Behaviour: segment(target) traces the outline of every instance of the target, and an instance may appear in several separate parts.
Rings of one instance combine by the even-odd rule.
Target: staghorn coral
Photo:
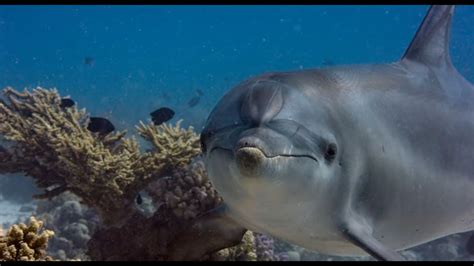
[[[79,195],[86,204],[96,207],[103,213],[106,220],[112,220],[117,218],[117,214],[124,214],[119,210],[126,209],[127,186],[137,181],[134,175],[133,166],[139,158],[139,152],[138,145],[132,140],[123,140],[125,132],[119,132],[102,137],[88,131],[87,126],[89,118],[84,109],[79,111],[76,106],[69,108],[60,108],[61,98],[56,90],[34,89],[32,93],[26,90],[22,93],[16,91],[11,88],[5,88],[4,93],[7,100],[0,103],[0,133],[10,144],[0,158],[0,164],[2,171],[13,172],[24,172],[28,175],[34,177],[38,186],[48,191],[39,197],[52,197],[67,190]]]
[[[84,109],[78,110],[76,106],[69,108],[60,108],[61,98],[56,89],[48,90],[39,87],[30,92],[26,90],[21,93],[9,87],[4,90],[6,100],[0,102],[0,135],[9,144],[0,151],[0,173],[24,172],[35,178],[38,186],[48,191],[39,197],[50,198],[68,190],[79,196],[85,204],[98,210],[106,224],[120,226],[133,212],[134,200],[138,192],[154,179],[164,176],[172,168],[185,165],[200,152],[198,137],[191,128],[186,129],[180,128],[180,122],[174,127],[165,124],[157,126],[141,124],[138,128],[140,134],[154,145],[153,151],[142,153],[135,138],[125,138],[126,131],[101,136],[86,129],[89,119]]]
[[[192,126],[187,129],[181,128],[182,120],[179,120],[175,127],[164,124],[157,126],[150,124],[147,125],[140,121],[140,124],[136,128],[142,137],[153,145],[152,151],[144,154],[145,165],[150,165],[155,166],[165,164],[172,168],[181,167],[188,165],[192,159],[201,153],[199,141],[199,136],[194,131]],[[148,172],[154,172],[152,170]]]
[[[170,209],[177,218],[187,219],[191,219],[217,206],[222,203],[222,199],[213,187],[208,178],[202,161],[198,160],[188,166],[174,169],[171,176],[159,179],[150,184],[146,190],[156,204],[160,205],[161,207]]]
[[[43,221],[37,221],[35,217],[31,217],[28,225],[21,223],[18,225],[13,225],[5,236],[0,236],[0,261],[26,261],[49,260],[53,259],[45,254],[49,239],[54,236],[54,232],[49,230],[43,230],[40,235],[40,232],[43,226]]]

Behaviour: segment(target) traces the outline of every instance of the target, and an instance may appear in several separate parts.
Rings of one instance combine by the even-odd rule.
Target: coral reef
[[[153,147],[142,153],[136,138],[125,138],[126,130],[105,135],[90,132],[87,128],[90,118],[84,109],[79,110],[76,105],[69,107],[61,107],[61,98],[56,89],[48,90],[39,87],[31,91],[19,92],[6,87],[4,100],[0,101],[0,135],[2,142],[0,153],[0,173],[23,173],[34,178],[38,186],[46,191],[37,197],[51,199],[67,191],[79,196],[82,203],[97,211],[103,222],[92,236],[87,225],[78,221],[59,230],[64,233],[69,232],[75,240],[60,238],[54,243],[62,243],[63,257],[67,257],[66,250],[71,248],[70,241],[77,242],[81,245],[87,242],[89,258],[106,260],[121,259],[198,259],[205,255],[239,242],[246,231],[234,223],[216,215],[206,213],[222,201],[212,188],[202,167],[190,164],[200,153],[199,137],[191,127],[183,129],[180,121],[174,126],[164,124],[157,126],[141,122],[137,127],[139,135]],[[145,217],[136,207],[135,199],[142,190],[148,190],[156,201],[157,210],[149,217]],[[69,202],[67,209],[78,210],[78,203]],[[158,181],[153,187],[147,188],[149,184]],[[123,246],[120,242],[136,244]],[[199,248],[192,247],[201,241]]]
[[[11,88],[5,88],[4,93],[6,100],[0,103],[0,134],[6,142],[0,154],[0,173],[24,172],[29,176],[34,177],[39,187],[45,189],[46,193],[40,196],[50,198],[68,190],[79,196],[86,205],[96,208],[106,224],[120,226],[133,212],[134,200],[138,192],[144,188],[146,184],[162,176],[175,167],[184,165],[200,152],[198,137],[191,128],[182,129],[179,123],[174,127],[167,125],[154,126],[141,123],[138,129],[140,134],[154,145],[153,151],[141,153],[138,143],[134,138],[125,138],[126,130],[102,136],[87,130],[89,118],[84,109],[78,110],[76,105],[67,109],[60,106],[61,98],[57,90],[35,89],[31,92],[27,90],[21,93]]]
[[[151,183],[146,189],[148,193],[153,199],[154,202],[162,208],[169,208],[177,218],[188,219],[192,219],[205,212],[216,207],[222,202],[222,198],[218,195],[207,177],[203,162],[199,160],[195,160],[194,162],[184,167],[175,168],[170,176],[159,179]]]
[[[41,230],[43,227],[43,221],[38,221],[35,217],[31,217],[28,226],[22,223],[13,225],[5,236],[0,236],[0,261],[29,261],[48,260],[52,260],[52,258],[46,254],[46,250],[49,239],[54,236],[54,232],[49,230]]]

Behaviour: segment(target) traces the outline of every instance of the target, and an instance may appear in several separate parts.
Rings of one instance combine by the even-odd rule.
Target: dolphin
[[[432,6],[429,10],[410,45],[400,60],[392,63],[339,66],[299,71],[267,73],[243,81],[224,95],[212,111],[201,134],[201,143],[209,178],[226,203],[225,213],[244,228],[273,236],[308,249],[331,255],[370,255],[379,260],[404,260],[398,251],[455,233],[466,232],[474,229],[474,88],[456,69],[450,60],[449,43],[454,6]]]

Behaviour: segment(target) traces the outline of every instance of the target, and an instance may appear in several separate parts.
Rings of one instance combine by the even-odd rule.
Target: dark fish
[[[203,96],[204,94],[202,90],[198,89],[196,91],[199,96]]]
[[[63,98],[62,100],[61,98],[61,102],[60,107],[62,108],[66,108],[71,107],[75,105],[75,102],[71,99],[67,98]]]
[[[104,118],[98,117],[91,117],[87,129],[92,132],[96,132],[100,134],[101,135],[106,135],[115,130],[115,128],[112,123],[108,120]]]
[[[323,60],[322,65],[325,66],[331,66],[336,64],[331,60],[327,58],[326,58],[324,59]]]
[[[95,59],[91,57],[85,57],[84,60],[84,64],[89,66],[93,66],[95,63]]]
[[[150,114],[155,125],[159,125],[172,119],[175,113],[172,109],[166,107],[162,107],[150,113]]]
[[[188,105],[189,107],[193,107],[197,105],[200,101],[200,96],[196,96],[192,98],[188,103]]]
[[[141,196],[139,193],[136,199],[137,204],[140,204],[138,205],[142,204],[143,201]]]

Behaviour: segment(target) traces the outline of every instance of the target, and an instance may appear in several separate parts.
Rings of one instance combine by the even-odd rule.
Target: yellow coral
[[[40,235],[40,232],[43,226],[43,222],[38,220],[34,217],[30,217],[29,226],[22,223],[18,225],[13,225],[5,236],[0,235],[0,261],[27,261],[48,260],[52,260],[52,258],[46,255],[46,250],[48,242],[54,235],[54,232],[50,230],[43,230]]]
[[[256,261],[257,259],[256,249],[255,242],[255,238],[252,231],[248,230],[244,235],[241,242],[237,245],[233,247],[226,248],[219,251],[214,254],[211,259],[214,260],[237,261]]]
[[[145,125],[141,120],[139,125],[136,127],[140,135],[146,140],[152,143],[155,151],[144,154],[150,162],[157,164],[164,163],[171,167],[182,167],[189,164],[193,158],[201,153],[199,141],[199,136],[194,131],[192,126],[187,129],[180,128],[182,120],[179,120],[174,127],[165,123],[158,126],[151,124]]]

